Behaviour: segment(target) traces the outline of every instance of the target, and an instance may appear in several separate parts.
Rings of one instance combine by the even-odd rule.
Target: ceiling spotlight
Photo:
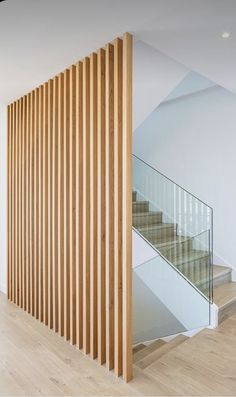
[[[226,31],[222,33],[221,36],[223,39],[226,39],[230,37],[231,35],[231,33]]]

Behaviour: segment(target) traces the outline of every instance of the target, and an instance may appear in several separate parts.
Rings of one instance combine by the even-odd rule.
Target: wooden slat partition
[[[125,35],[92,54],[34,90],[8,107],[8,298],[65,338],[111,370],[128,381],[132,378],[132,317],[131,310],[132,288],[132,228],[131,224],[132,206],[132,171],[131,167],[132,139],[132,38],[129,34]]]

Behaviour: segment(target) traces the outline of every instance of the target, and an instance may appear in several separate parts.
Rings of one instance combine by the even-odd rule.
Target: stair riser
[[[133,202],[133,204],[132,209],[133,213],[139,213],[148,212],[149,210],[149,203],[147,202],[144,203],[140,202]]]
[[[156,213],[158,214],[149,214],[141,215],[137,216],[133,215],[133,226],[136,227],[148,226],[149,225],[154,225],[162,223],[162,214],[160,213]]]
[[[155,245],[158,240],[166,238],[173,237],[173,239],[176,235],[176,228],[173,226],[169,226],[171,227],[164,227],[159,229],[151,230],[152,229],[145,231],[140,231],[141,234],[154,245]]]
[[[236,313],[236,301],[235,299],[231,302],[230,302],[223,307],[219,309],[218,316],[218,324],[220,324],[228,318],[230,317]]]
[[[232,281],[232,275],[230,272],[226,274],[221,276],[214,279],[213,280],[213,287],[215,288],[221,285],[229,283]]]
[[[215,288],[221,285],[226,284],[231,282],[231,273],[228,273],[219,277],[213,278],[213,288]],[[207,294],[207,293],[209,290],[209,283],[202,283],[199,287],[199,289],[203,292]]]
[[[192,252],[193,248],[192,244],[192,240],[188,240],[186,241],[181,243],[177,243],[173,245],[169,245],[164,247],[158,247],[158,245],[156,245],[157,249],[170,261],[175,260],[180,257],[184,255]]]

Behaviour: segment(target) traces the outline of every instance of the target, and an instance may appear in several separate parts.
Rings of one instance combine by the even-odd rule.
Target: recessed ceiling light
[[[221,36],[223,39],[226,39],[230,37],[231,35],[231,33],[226,31],[222,33]]]

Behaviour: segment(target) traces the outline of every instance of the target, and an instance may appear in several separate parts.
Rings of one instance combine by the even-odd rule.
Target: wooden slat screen
[[[131,178],[132,124],[132,37],[127,32],[122,39],[118,39],[79,62],[15,102],[8,107],[8,298],[89,355],[127,381],[132,378],[131,301],[132,297],[131,272],[131,245],[132,183]]]

